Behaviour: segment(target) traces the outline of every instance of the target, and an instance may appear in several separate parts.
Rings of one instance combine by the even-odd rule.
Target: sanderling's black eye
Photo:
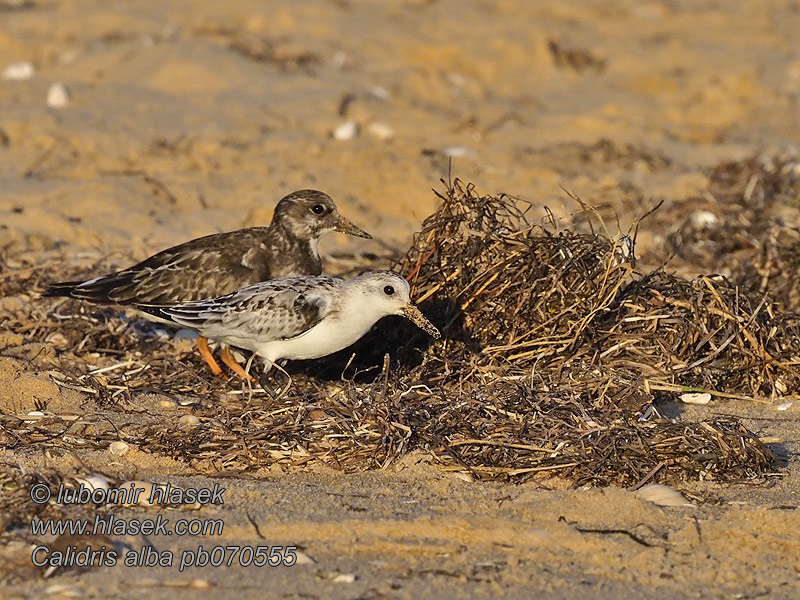
[[[321,215],[325,213],[326,209],[324,205],[320,204],[315,204],[311,209],[312,212],[317,215]]]
[[[393,295],[395,292],[394,286],[388,285],[383,288],[384,293],[387,295]]]

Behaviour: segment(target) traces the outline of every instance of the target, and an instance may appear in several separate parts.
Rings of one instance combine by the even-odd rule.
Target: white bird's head
[[[363,274],[353,280],[352,283],[362,288],[364,295],[368,297],[370,306],[381,316],[398,315],[404,316],[436,339],[441,337],[440,331],[412,304],[410,297],[410,287],[407,281],[397,273],[389,271],[377,271]]]

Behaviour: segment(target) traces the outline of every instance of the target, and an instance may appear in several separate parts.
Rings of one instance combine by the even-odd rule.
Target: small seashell
[[[389,124],[382,122],[373,122],[367,127],[367,131],[372,135],[381,140],[388,140],[394,137],[395,133],[394,129]]]
[[[468,155],[474,153],[469,149],[465,147],[457,146],[455,147],[448,147],[443,150],[443,154],[448,157],[459,157]]]
[[[708,393],[686,393],[680,395],[680,400],[685,403],[690,404],[705,405],[709,403],[711,399],[711,395]]]
[[[464,87],[468,83],[467,78],[463,75],[459,73],[453,72],[449,72],[446,76],[447,80],[453,85],[457,87]]]
[[[294,552],[296,556],[296,560],[295,565],[301,565],[316,564],[316,560],[315,560],[307,554],[299,550],[295,550]]]
[[[209,589],[212,587],[212,583],[209,580],[205,579],[196,578],[189,581],[187,585],[189,589]]]
[[[75,587],[64,584],[56,584],[49,586],[45,589],[45,593],[49,596],[56,596],[60,598],[79,598],[85,595],[85,593]]]
[[[124,483],[119,486],[120,489],[129,490],[133,485],[133,489],[139,489],[143,490],[138,495],[136,502],[125,502],[122,506],[133,506],[137,505],[142,506],[154,506],[149,500],[153,488],[156,484],[139,480],[132,480]]]
[[[356,138],[359,134],[360,130],[360,126],[358,122],[354,120],[349,120],[342,123],[334,129],[332,134],[335,139],[344,141],[345,140],[350,140]]]
[[[351,583],[355,582],[356,578],[355,574],[348,573],[346,574],[339,574],[333,577],[332,580],[335,583]]]
[[[780,411],[785,411],[789,409],[793,404],[793,402],[783,402],[785,403],[778,404],[775,408]]]
[[[108,448],[109,452],[115,456],[120,457],[124,455],[128,452],[130,448],[129,444],[123,441],[116,441],[109,444]]]
[[[103,476],[96,474],[92,474],[82,478],[75,478],[75,481],[78,485],[83,484],[85,488],[93,491],[99,489],[105,490],[109,489],[109,481]]]
[[[159,406],[160,406],[164,408],[175,408],[178,404],[172,400],[168,399],[162,399],[158,401]]]
[[[758,438],[761,443],[764,444],[772,444],[783,443],[784,439],[779,437],[775,437],[769,436],[768,437],[764,437]]]
[[[72,63],[77,59],[79,55],[78,51],[74,49],[71,49],[64,52],[58,56],[58,63],[62,65],[67,65]]]
[[[192,427],[197,425],[201,422],[198,417],[192,414],[186,414],[181,416],[179,420],[179,424],[183,426],[187,426]]]
[[[712,212],[705,210],[697,210],[690,214],[689,219],[690,225],[697,230],[704,230],[716,226],[719,222],[719,217]]]
[[[10,63],[2,72],[2,78],[8,80],[21,81],[30,79],[34,76],[35,72],[33,65],[30,62],[25,61],[21,62]]]
[[[338,69],[342,69],[346,65],[348,58],[345,52],[340,50],[336,52],[333,56],[331,61],[334,68]]]
[[[376,85],[369,89],[369,93],[375,98],[379,100],[386,101],[390,99],[391,95],[389,91],[383,86]]]
[[[70,103],[71,95],[67,87],[61,83],[55,83],[50,86],[47,95],[47,105],[52,108],[64,108]]]
[[[775,382],[775,389],[779,394],[784,395],[788,392],[788,388],[782,380],[778,379]]]
[[[644,500],[651,502],[660,506],[695,506],[685,498],[682,494],[670,487],[659,484],[650,484],[642,487],[634,492],[635,495]]]

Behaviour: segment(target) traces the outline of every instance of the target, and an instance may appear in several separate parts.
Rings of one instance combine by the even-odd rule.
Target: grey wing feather
[[[152,307],[158,314],[181,325],[198,330],[203,336],[222,340],[227,336],[244,337],[264,341],[293,338],[300,335],[315,325],[331,311],[331,296],[324,293],[337,285],[338,280],[326,277],[307,277],[282,279],[256,284],[222,297],[204,301],[187,303],[171,307]],[[316,285],[307,285],[313,281]]]

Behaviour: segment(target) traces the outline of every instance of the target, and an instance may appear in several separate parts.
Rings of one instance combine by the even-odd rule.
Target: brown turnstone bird
[[[54,284],[45,291],[44,296],[66,296],[103,304],[112,304],[134,307],[138,305],[171,305],[219,297],[256,283],[273,279],[302,275],[318,275],[323,271],[317,247],[320,237],[328,232],[335,231],[370,239],[370,235],[340,215],[334,202],[327,194],[314,190],[300,190],[287,195],[277,203],[270,227],[256,227],[201,237],[164,250],[129,268],[86,281],[72,281]],[[223,371],[213,357],[204,336],[197,339],[198,350],[216,375]],[[226,345],[222,347],[221,357],[224,363],[241,376],[246,375]]]
[[[329,355],[356,342],[382,317],[390,315],[403,315],[435,338],[440,338],[440,333],[410,301],[410,285],[401,275],[390,271],[377,271],[363,274],[350,280],[321,276],[292,277],[258,283],[218,298],[165,307],[142,305],[136,307],[154,316],[195,330],[202,336],[250,351],[265,359],[265,373],[280,359],[312,359]]]

